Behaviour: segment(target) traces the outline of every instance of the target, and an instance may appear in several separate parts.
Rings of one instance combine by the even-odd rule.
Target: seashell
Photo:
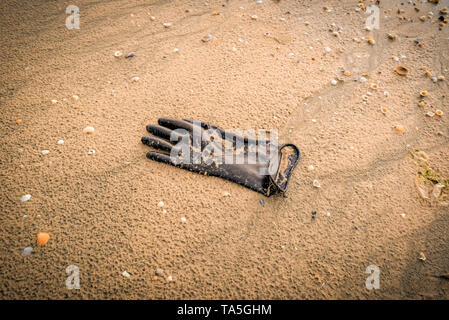
[[[215,16],[219,15],[219,13],[215,11],[211,13],[213,14],[211,15]]]
[[[57,141],[57,144],[62,145],[64,142],[65,141],[61,139]]]
[[[181,222],[185,223],[186,222],[186,218],[185,217],[181,217]]]
[[[226,197],[230,197],[231,195],[228,191],[224,191],[222,194],[222,196]]]
[[[401,125],[395,125],[394,128],[397,132],[402,133],[406,132],[405,131],[405,127]]]
[[[438,77],[438,80],[443,81],[445,80],[445,77],[442,75]]]
[[[174,48],[173,52],[175,53],[179,52],[179,48]]]
[[[78,101],[79,100],[79,96],[77,95],[73,95],[72,98],[74,101]]]
[[[438,117],[442,117],[444,113],[443,112],[442,110],[438,109],[435,111],[435,115],[440,116]]]
[[[370,39],[367,40],[368,44],[373,45],[375,44],[375,40],[370,38]]]
[[[325,52],[330,53],[331,52],[331,48],[327,47],[325,48]]]
[[[443,22],[439,22],[439,26],[442,27],[446,26],[447,25]]]
[[[155,273],[157,276],[161,276],[162,277],[164,273],[163,269],[159,268],[158,267],[155,271]]]
[[[159,278],[155,275],[154,277],[153,275],[153,281],[157,281],[158,279]]]
[[[130,275],[127,271],[123,271],[122,276],[126,277],[127,278],[131,277],[130,276]]]
[[[17,119],[16,122],[16,124],[20,125],[22,121],[23,120]]]
[[[351,72],[349,71],[344,71],[344,75],[346,76],[350,76],[351,74]]]
[[[314,166],[313,165],[309,165],[308,168],[309,172],[310,171],[314,170]]]
[[[53,99],[50,101],[54,104],[56,104],[58,101],[59,100]]]
[[[47,233],[39,233],[37,236],[37,242],[38,246],[41,246],[46,245],[50,238],[50,235]]]
[[[150,16],[150,20],[153,21],[157,20],[156,19],[154,16]]]
[[[371,84],[371,88],[375,90],[376,88],[377,90],[378,86],[376,83],[372,83],[374,84]]]
[[[360,77],[359,81],[360,83],[364,83],[368,81],[367,80],[366,78],[362,76],[363,77]]]
[[[251,18],[253,20],[257,20],[258,18],[258,16],[256,15],[252,15]]]
[[[84,128],[83,131],[84,133],[88,134],[92,134],[94,132],[94,128],[92,126],[88,126]]]
[[[163,26],[166,28],[168,28],[172,26],[172,23],[170,22],[167,22],[163,23]]]
[[[89,155],[97,154],[95,153],[97,152],[93,149],[89,149],[88,154]]]
[[[403,66],[397,66],[395,70],[397,74],[402,75],[400,76],[404,76],[408,75],[409,71],[409,69],[407,67]]]
[[[420,96],[423,97],[427,96],[428,94],[429,93],[425,90],[424,90],[420,92]]]
[[[158,206],[159,207],[163,207],[164,206],[164,202],[162,201],[161,201],[157,204]]]
[[[26,256],[30,255],[33,249],[32,247],[28,247],[24,248],[21,254],[22,256]]]
[[[204,35],[201,39],[201,41],[205,42],[209,42],[212,38],[212,35],[211,34],[208,34]]]
[[[434,75],[429,71],[426,71],[425,75],[426,73],[426,76],[431,77]]]
[[[337,86],[337,82],[334,78],[332,81],[331,79],[331,84],[335,86],[336,84]]]
[[[443,14],[448,14],[449,10],[447,7],[444,7],[440,9],[440,13]]]
[[[173,281],[173,277],[171,275],[167,277],[167,281],[169,282]]]
[[[430,78],[433,83],[434,81],[434,83],[438,81],[437,77],[434,77],[434,76]]]
[[[114,54],[115,57],[120,57],[122,55],[121,51],[115,51]]]
[[[316,188],[320,188],[321,186],[320,187],[320,182],[319,181],[315,179],[314,181],[313,179],[313,186]]]
[[[136,82],[140,80],[141,79],[137,76],[133,76],[135,77],[131,78],[131,82]]]
[[[398,37],[397,36],[393,34],[389,34],[387,35],[390,40],[394,40]]]
[[[388,108],[383,106],[382,105],[380,109],[383,114],[386,115],[386,114],[388,110]]]
[[[419,100],[418,106],[420,107],[424,107],[425,105],[425,103],[422,99],[420,102]]]
[[[21,204],[22,203],[26,202],[30,200],[31,196],[30,194],[25,194],[27,195],[22,196],[20,200]]]
[[[135,57],[135,52],[131,52],[129,53],[124,57],[126,58],[130,58]]]
[[[431,111],[430,111],[426,113],[426,116],[430,117],[434,117],[435,115],[435,113]]]
[[[426,22],[426,16],[422,16],[418,18],[420,19],[420,20],[424,22],[425,20]]]
[[[50,153],[50,151],[48,150],[43,150],[41,151],[42,155],[46,155]]]

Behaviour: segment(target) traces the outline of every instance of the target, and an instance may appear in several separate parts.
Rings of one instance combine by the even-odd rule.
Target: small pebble
[[[262,199],[261,198],[260,203],[263,207],[264,205],[264,200]]]
[[[168,282],[174,281],[173,280],[172,276],[168,276],[167,279]]]
[[[32,247],[28,247],[24,248],[21,254],[22,256],[26,256],[30,255],[33,249]]]
[[[312,219],[314,219],[316,217],[317,213],[316,211],[312,211]]]
[[[61,139],[57,141],[57,144],[62,145],[64,142],[65,141]]]
[[[158,267],[155,271],[155,274],[158,276],[162,277],[164,273],[163,269],[159,268]]]
[[[331,79],[331,84],[335,86],[336,84],[337,86],[337,80],[333,79],[332,81]]]
[[[320,188],[320,182],[319,181],[315,179],[314,181],[313,179],[313,186],[316,188]]]
[[[46,155],[51,151],[47,150],[43,150],[41,151],[42,155]]]
[[[185,217],[181,217],[181,220],[184,224],[186,222],[186,218]]]
[[[135,52],[131,52],[129,53],[124,57],[126,58],[130,58],[135,57]]]
[[[122,276],[126,277],[127,278],[131,277],[130,276],[130,275],[127,271],[123,271]]]

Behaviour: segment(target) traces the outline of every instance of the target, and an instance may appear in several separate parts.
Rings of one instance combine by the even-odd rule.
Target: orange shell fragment
[[[47,233],[39,233],[37,236],[37,242],[38,246],[42,246],[46,244],[49,240],[50,239],[50,235]]]

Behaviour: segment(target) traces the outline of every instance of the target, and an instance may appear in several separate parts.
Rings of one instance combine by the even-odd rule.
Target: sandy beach
[[[36,1],[5,0],[0,2],[0,284],[0,299],[449,299],[449,27],[445,21],[449,2],[340,0],[318,1],[269,0],[217,1],[114,0]],[[285,196],[268,197],[228,181],[196,174],[145,158],[149,148],[140,142],[147,124],[155,124],[160,117],[199,119],[227,129],[278,129],[280,142],[293,142],[301,151],[301,157]],[[67,289],[68,266],[79,269],[80,289]],[[67,28],[68,5],[79,7],[79,28]],[[379,25],[367,28],[368,7],[378,8]],[[379,288],[367,288],[370,266],[379,271]],[[37,245],[37,234],[46,232],[50,237],[46,245]],[[89,125],[95,129],[90,135],[83,130]]]

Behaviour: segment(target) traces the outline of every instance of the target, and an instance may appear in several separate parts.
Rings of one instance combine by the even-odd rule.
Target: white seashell
[[[435,113],[431,111],[430,111],[426,113],[426,116],[430,117],[434,117],[435,115]]]
[[[41,153],[42,151],[42,155],[46,155],[51,151],[47,150],[42,150]]]
[[[28,247],[24,248],[21,254],[22,256],[26,256],[30,255],[33,249],[32,247]]]
[[[132,82],[136,82],[140,80],[141,79],[137,76],[136,76],[132,78],[131,79]]]
[[[229,197],[232,195],[227,191],[225,191],[221,194],[225,197]]]
[[[92,126],[88,126],[84,128],[83,131],[84,133],[88,134],[92,134],[94,132],[94,128]]]
[[[326,46],[325,50],[327,53],[331,52],[331,48],[327,47]]]
[[[95,153],[97,152],[93,149],[89,149],[88,154],[89,155],[97,154]]]
[[[335,86],[336,84],[337,86],[337,82],[334,78],[332,81],[331,79],[331,84]]]
[[[55,99],[54,99],[50,101],[54,104],[55,104],[59,101]]]
[[[74,101],[78,101],[79,100],[79,96],[77,95],[73,95],[72,98]]]
[[[313,165],[309,165],[308,168],[309,172],[310,171],[314,170],[314,166]]]
[[[57,144],[62,145],[64,142],[65,141],[61,139],[57,141]]]
[[[185,217],[181,217],[181,220],[184,224],[186,222],[186,218]]]
[[[130,276],[130,274],[126,271],[125,270],[122,274],[124,277],[129,278]]]
[[[167,22],[163,23],[163,26],[166,28],[168,28],[172,26],[172,23],[170,22]]]
[[[179,49],[178,48],[174,48],[173,52],[175,53],[179,52]]]
[[[168,276],[167,279],[167,281],[172,282],[170,281],[174,281],[173,280],[172,276]]]
[[[119,57],[123,55],[122,54],[121,51],[115,51],[114,54],[115,57]]]
[[[27,195],[22,196],[20,200],[21,203],[28,202],[26,201],[30,200],[31,196],[30,194],[25,194]]]
[[[161,201],[157,204],[158,206],[159,207],[163,207],[164,206],[164,202],[162,201]]]
[[[167,210],[163,209],[162,212],[164,214],[168,213],[167,212]]]
[[[367,80],[366,78],[362,76],[361,78],[360,76],[359,82],[363,83],[368,81]]]
[[[317,188],[320,188],[320,182],[319,181],[315,179],[313,182],[313,186]]]

